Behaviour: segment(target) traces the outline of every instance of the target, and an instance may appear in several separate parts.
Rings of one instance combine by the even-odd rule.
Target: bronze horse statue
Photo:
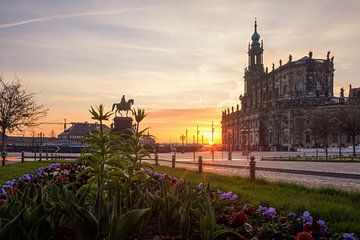
[[[127,102],[125,99],[125,95],[123,95],[123,96],[120,103],[114,103],[112,107],[112,110],[113,112],[116,107],[115,116],[118,111],[119,113],[122,117],[121,111],[126,111],[126,116],[128,116],[128,111],[131,110],[131,105],[135,104],[133,99],[129,99]]]

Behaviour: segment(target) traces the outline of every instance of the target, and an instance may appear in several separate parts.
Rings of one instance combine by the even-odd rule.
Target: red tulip
[[[298,233],[296,239],[297,240],[313,240],[313,238],[311,234],[308,232],[305,231]]]

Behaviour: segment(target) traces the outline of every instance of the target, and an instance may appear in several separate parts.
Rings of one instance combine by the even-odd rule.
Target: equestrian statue
[[[126,111],[126,118],[128,115],[128,111],[131,110],[131,105],[135,104],[133,99],[129,99],[127,102],[125,99],[125,95],[123,95],[121,100],[120,103],[114,103],[112,107],[112,110],[113,112],[116,107],[115,114],[116,117],[116,113],[119,113],[121,117],[123,116],[121,112],[122,111]]]

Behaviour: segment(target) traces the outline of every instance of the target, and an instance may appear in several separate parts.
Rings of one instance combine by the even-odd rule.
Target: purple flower
[[[2,186],[2,189],[6,191],[10,189],[12,189],[13,186],[11,186],[7,184],[6,184]]]
[[[318,220],[317,222],[321,227],[321,232],[324,233],[327,231],[327,227],[326,222],[322,220]]]
[[[7,185],[11,187],[11,188],[16,184],[16,180],[14,179],[7,181],[6,184]]]
[[[38,176],[41,176],[43,173],[43,169],[45,168],[41,167],[39,168],[38,168],[37,172]]]
[[[195,188],[199,191],[203,191],[205,188],[205,184],[204,183],[200,183],[196,185]]]
[[[144,171],[144,172],[150,176],[153,175],[154,172],[150,169],[145,168]]]
[[[294,212],[290,212],[288,215],[289,217],[295,219],[296,218],[296,214]]]
[[[248,208],[248,204],[246,202],[243,206],[242,210],[247,209]]]
[[[353,233],[344,233],[343,235],[343,239],[346,240],[356,240],[356,238]]]
[[[3,196],[7,195],[6,194],[6,191],[2,188],[0,188],[0,197]]]
[[[274,218],[276,215],[276,209],[272,207],[271,207],[267,209],[263,212],[263,215],[270,216],[268,217]]]
[[[163,180],[166,175],[166,174],[158,172],[155,172],[154,175],[154,177],[157,177],[161,180]]]
[[[217,192],[219,195],[221,200],[235,200],[239,198],[237,194],[230,192],[222,192],[219,190],[217,190]]]
[[[304,222],[307,224],[310,223],[308,224],[312,224],[313,220],[312,216],[310,215],[309,211],[306,211],[304,212],[302,217]]]
[[[7,181],[5,185],[2,186],[2,188],[0,188],[0,196],[5,195],[6,195],[6,191],[13,188],[16,183],[16,180],[14,179]]]
[[[25,174],[23,175],[19,178],[23,181],[30,181],[32,178],[32,174]]]
[[[260,204],[257,210],[257,211],[264,212],[269,208],[266,207],[261,205]]]
[[[61,164],[59,163],[54,163],[49,166],[53,169],[57,169],[56,168],[60,167]]]

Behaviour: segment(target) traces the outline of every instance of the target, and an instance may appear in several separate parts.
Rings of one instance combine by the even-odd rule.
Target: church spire
[[[254,32],[252,36],[252,41],[254,42],[258,42],[260,38],[260,36],[258,32],[257,31],[257,21],[255,17],[254,30]]]
[[[263,69],[263,44],[262,40],[260,45],[259,39],[260,41],[260,35],[257,31],[257,20],[255,17],[254,28],[254,32],[251,37],[252,41],[251,46],[250,44],[248,52],[249,56],[249,68],[250,70],[255,69]]]

